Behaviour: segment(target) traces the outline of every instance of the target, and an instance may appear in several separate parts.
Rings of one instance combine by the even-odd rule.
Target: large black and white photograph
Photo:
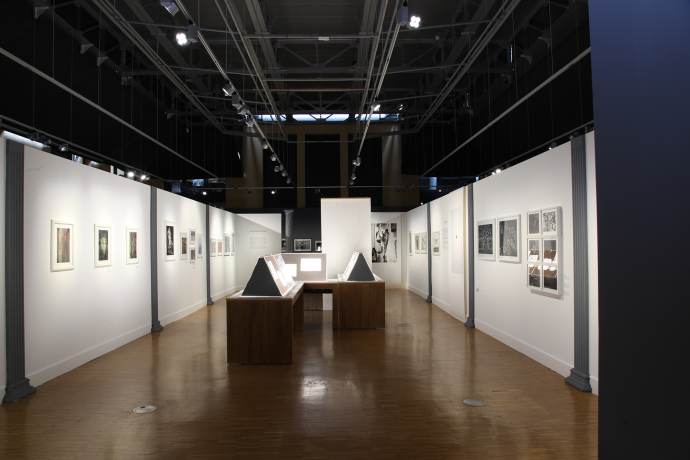
[[[541,211],[527,212],[528,224],[528,236],[540,235],[541,231],[540,219],[541,217]]]
[[[477,228],[478,259],[494,260],[494,226],[495,224],[493,219],[490,220],[478,221]]]
[[[173,221],[168,221],[166,220],[164,224],[164,233],[165,255],[165,261],[175,261],[175,225]]]
[[[294,252],[311,252],[311,239],[294,239],[293,244],[293,248]]]
[[[518,215],[498,219],[498,257],[499,261],[518,262],[520,261],[520,216]]]
[[[532,238],[528,238],[527,242],[528,244],[528,262],[538,262],[540,259],[541,250],[540,249],[541,244],[541,240],[537,238],[536,239]]]
[[[555,236],[559,235],[559,224],[560,226],[559,217],[560,213],[558,207],[555,208],[545,209],[541,211],[542,229],[542,235],[547,236]]]
[[[540,290],[542,289],[541,274],[541,265],[537,265],[529,264],[528,267],[528,285],[530,289],[535,289]]]
[[[372,263],[397,263],[397,223],[377,223],[371,224],[372,240]]]

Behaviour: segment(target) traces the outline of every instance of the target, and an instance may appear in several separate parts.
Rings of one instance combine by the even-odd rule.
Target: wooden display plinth
[[[337,311],[335,300],[333,315],[334,329],[352,329],[385,328],[385,282],[377,276],[376,281],[370,282],[344,281],[339,274],[339,297]]]
[[[332,307],[333,329],[338,329],[337,324],[337,316],[339,300],[339,284],[338,280],[329,280],[325,281],[305,281],[304,284],[305,289],[313,289],[332,290]]]
[[[242,297],[241,292],[226,299],[227,319],[227,363],[232,364],[292,364],[292,347],[293,329],[303,328],[304,320],[302,295],[304,287],[303,283],[298,283],[289,294],[283,297]]]

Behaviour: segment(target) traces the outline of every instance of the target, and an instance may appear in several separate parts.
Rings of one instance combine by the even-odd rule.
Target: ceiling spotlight
[[[356,179],[356,176],[354,172],[353,172],[351,176],[351,179],[354,180]]]
[[[241,101],[240,102],[240,98],[239,94],[233,94],[232,97],[232,105],[238,110],[240,110],[241,109],[243,105]]]
[[[180,32],[176,34],[176,40],[178,44],[178,45],[183,46],[187,45],[188,41],[187,39],[187,35],[183,32]]]
[[[271,154],[270,157],[271,161],[275,161],[274,162],[277,160],[277,156],[275,154]]]
[[[282,177],[286,177],[287,176],[287,172],[286,171],[282,171],[281,173]]]
[[[286,181],[289,185],[291,183],[291,179],[288,177],[286,180]]]
[[[252,116],[250,114],[249,118],[246,119],[245,122],[248,127],[253,127],[254,125],[254,120]]]
[[[495,170],[496,173],[500,173],[501,171],[501,169],[499,168]]]
[[[549,151],[550,150],[557,147],[557,143],[556,142],[552,142],[549,147]]]
[[[492,171],[492,175],[495,175],[497,173],[493,172]]]
[[[269,146],[267,140],[263,140],[261,145],[264,150],[268,149]]]
[[[441,193],[442,193],[442,190],[439,188],[438,192]]]
[[[275,194],[276,193],[276,189],[272,189],[274,190],[271,190],[271,194]]]
[[[208,193],[205,191],[203,191],[202,194],[205,195]]]
[[[198,27],[192,24],[189,24],[187,30],[187,40],[191,43],[195,43],[199,41],[199,31]]]
[[[248,107],[246,105],[242,105],[238,110],[238,113],[241,115],[250,115],[250,111]]]
[[[349,183],[349,185],[352,185],[350,186],[354,185],[354,180],[350,180]]]
[[[275,166],[274,169],[275,172],[280,172],[280,168],[279,166]]]
[[[28,135],[28,139],[32,141],[38,141],[39,139],[39,135],[37,132],[33,132]]]
[[[166,114],[166,119],[168,119],[169,120],[173,115],[174,117],[175,113],[173,110],[170,110],[165,112]]]
[[[134,177],[134,173],[131,171],[130,170],[127,174],[127,175],[129,178],[133,178]]]
[[[412,15],[411,17],[410,15],[409,21],[407,25],[407,27],[411,29],[415,29],[419,28],[421,23],[421,19],[420,16],[416,15]]]
[[[142,181],[146,180],[146,175],[144,174],[143,175],[142,174],[140,178]]]
[[[246,193],[249,194],[253,193],[252,192],[250,189],[246,189]]]
[[[226,96],[230,96],[233,94],[234,90],[233,84],[229,83],[225,85],[222,88],[223,91]]]
[[[284,170],[284,166],[282,164],[280,165],[279,166],[280,171],[283,171]]]
[[[373,106],[373,110],[375,111],[379,111],[381,106],[380,104],[376,104]]]
[[[62,144],[58,147],[60,152],[67,152],[68,150],[68,145],[66,144]]]
[[[160,4],[172,15],[174,16],[179,10],[179,9],[175,4],[173,1],[167,0],[160,0]]]
[[[186,132],[189,133],[190,129],[189,125],[187,125],[186,128]]]

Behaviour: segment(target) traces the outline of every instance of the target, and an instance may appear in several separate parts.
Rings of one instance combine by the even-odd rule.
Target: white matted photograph
[[[479,259],[488,260],[494,260],[495,258],[494,244],[495,226],[495,219],[489,219],[487,220],[482,220],[477,222],[477,234],[478,256]]]
[[[409,256],[412,256],[413,254],[413,245],[414,247],[413,238],[413,234],[412,232],[408,232],[408,252]]]
[[[72,222],[60,220],[51,220],[50,266],[52,271],[59,271],[72,270],[75,268],[74,259],[74,225]]]
[[[311,250],[311,239],[294,239],[293,244],[293,248],[294,252],[310,252]]]
[[[95,246],[94,250],[95,262],[95,267],[107,267],[112,265],[111,254],[111,227],[100,224],[94,224],[94,236]]]
[[[528,237],[541,235],[541,211],[537,210],[538,211],[532,211],[527,213],[527,235]]]
[[[175,225],[174,221],[164,220],[164,233],[165,255],[165,261],[175,261]]]
[[[508,262],[520,262],[520,244],[521,238],[520,215],[497,218],[498,228],[498,260]]]
[[[234,231],[231,235],[231,254],[229,255],[234,255],[235,253],[235,234]]]
[[[205,244],[204,243],[203,236],[201,233],[197,233],[196,236],[197,243],[196,252],[196,258],[199,259],[203,258],[204,253],[205,249],[204,248]]]
[[[561,220],[561,208],[559,206],[551,208],[541,210],[541,227],[543,236],[558,236],[562,233],[560,232]]]
[[[533,263],[541,261],[541,239],[537,238],[527,238],[527,263]]]
[[[558,264],[558,238],[543,238],[543,252],[542,261],[545,263]]]
[[[436,256],[440,256],[440,231],[433,231],[432,234],[431,241],[432,251],[432,255]]]
[[[223,249],[223,253],[226,257],[231,255],[231,241],[232,235],[230,234],[224,234]]]
[[[527,281],[529,288],[533,290],[542,290],[542,265],[536,264],[528,264],[527,267],[528,280]]]
[[[189,246],[188,237],[188,233],[186,232],[180,232],[180,260],[184,260],[188,259]]]
[[[420,253],[420,233],[414,233],[414,252],[416,253]]]
[[[191,246],[195,246],[197,237],[196,230],[190,228],[189,231],[189,240],[188,244]]]
[[[126,227],[126,264],[135,264],[139,263],[139,229],[132,227]]]
[[[196,257],[196,250],[195,248],[191,248],[189,249],[190,253],[190,258],[189,256],[190,263],[195,263]]]
[[[211,238],[210,241],[210,256],[212,257],[216,257],[217,255],[217,241],[215,238]]]
[[[421,232],[420,235],[420,253],[423,254],[427,254],[428,241],[428,237],[427,232]]]
[[[554,265],[543,265],[543,290],[557,294],[561,293],[560,289],[560,285],[558,277],[558,267]]]

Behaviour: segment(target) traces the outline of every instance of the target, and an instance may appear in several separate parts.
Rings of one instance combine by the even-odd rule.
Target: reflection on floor
[[[462,323],[408,290],[387,290],[386,330],[331,331],[331,312],[305,312],[305,330],[294,334],[294,365],[226,366],[225,301],[220,301],[164,328],[163,332],[148,335],[38,387],[38,392],[15,403],[0,405],[0,458],[202,459],[331,458],[353,459],[376,458],[548,459],[597,457],[598,398],[567,386],[561,376],[481,332],[465,328]],[[133,408],[148,404],[159,407],[151,414],[132,414]],[[468,407],[461,402],[470,397],[487,401],[484,407]]]

